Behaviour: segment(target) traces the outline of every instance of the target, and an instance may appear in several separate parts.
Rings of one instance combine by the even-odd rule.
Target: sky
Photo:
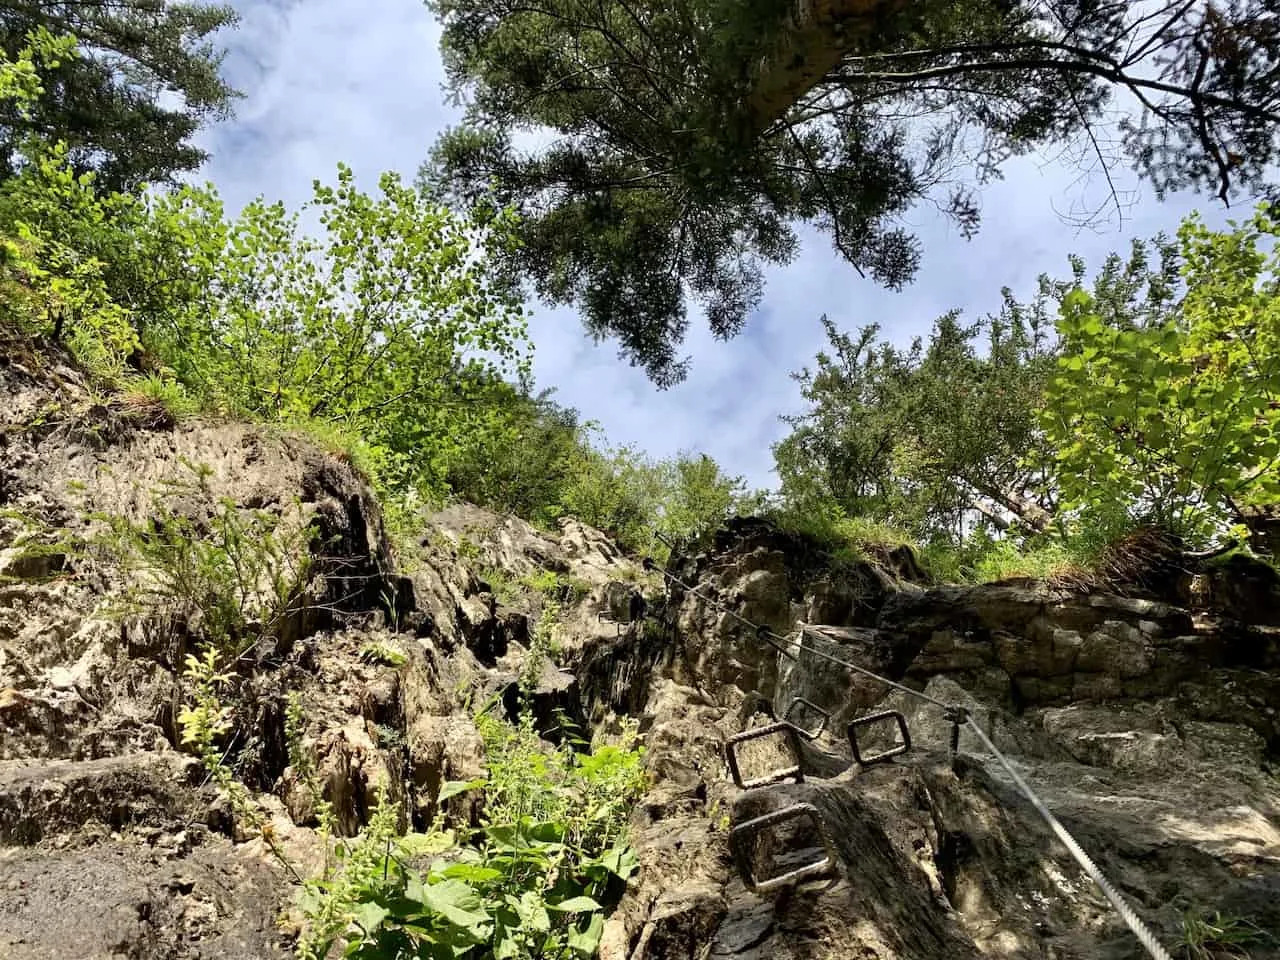
[[[975,320],[999,308],[1002,286],[1030,298],[1040,273],[1066,274],[1068,253],[1079,253],[1092,265],[1137,238],[1174,230],[1186,212],[1199,207],[1211,225],[1245,215],[1245,209],[1225,210],[1211,198],[1186,195],[1157,202],[1150,189],[1120,172],[1119,185],[1127,200],[1124,218],[1081,231],[1061,213],[1102,200],[1100,181],[1081,184],[1079,174],[1059,159],[1036,156],[1017,159],[982,195],[983,228],[974,240],[966,240],[940,215],[923,207],[908,219],[924,243],[924,260],[914,283],[898,293],[880,288],[837,259],[826,236],[802,229],[803,251],[792,263],[769,272],[764,300],[741,336],[729,342],[716,342],[695,318],[684,348],[693,365],[687,381],[667,391],[657,391],[642,373],[618,358],[615,344],[591,342],[573,310],[531,303],[530,332],[536,346],[534,368],[539,387],[555,387],[557,400],[599,423],[610,443],[634,443],[656,458],[687,450],[706,453],[754,486],[774,486],[771,446],[788,433],[778,416],[804,409],[792,372],[809,365],[824,343],[821,319],[825,314],[844,330],[878,322],[885,336],[901,344],[927,332],[934,318],[956,307]],[[446,101],[438,47],[439,29],[420,0],[234,0],[242,23],[220,38],[228,50],[224,68],[230,82],[244,92],[233,119],[206,130],[200,143],[212,156],[203,172],[219,189],[232,212],[257,195],[297,206],[309,198],[313,179],[332,181],[339,161],[352,166],[362,187],[373,189],[381,172],[394,169],[411,181],[439,132],[458,120],[459,109]]]

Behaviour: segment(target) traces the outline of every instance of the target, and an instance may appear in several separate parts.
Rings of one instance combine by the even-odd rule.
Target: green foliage
[[[40,154],[0,191],[0,294],[28,332],[63,340],[81,362],[110,383],[129,385],[136,367],[146,365],[153,395],[161,382],[175,383],[167,400],[310,430],[344,446],[387,494],[441,496],[449,463],[501,416],[502,372],[521,373],[527,361],[519,354],[525,329],[519,308],[495,291],[486,271],[488,254],[507,241],[511,227],[505,214],[490,214],[484,222],[459,219],[387,174],[376,197],[357,190],[351,170],[340,166],[336,186],[315,185],[314,199],[295,214],[257,199],[232,222],[212,189],[189,187],[144,197],[101,193],[92,175],[75,173],[63,148]],[[309,218],[321,224],[318,238],[301,226]]]
[[[77,37],[79,49],[62,48],[58,57],[39,59],[26,68],[26,82],[44,87],[48,95],[24,103],[4,100],[0,84],[0,178],[14,175],[22,166],[28,140],[33,137],[67,144],[75,172],[97,171],[99,183],[107,189],[133,189],[144,183],[160,183],[199,166],[207,156],[190,141],[204,123],[226,117],[235,94],[219,76],[220,55],[209,40],[218,31],[237,22],[231,5],[163,0],[120,0],[110,3],[88,1],[55,3],[13,2],[5,4],[0,21],[0,54],[20,62],[29,37],[38,34]]]
[[[466,434],[460,447],[448,463],[446,479],[451,490],[461,498],[547,527],[562,514],[561,499],[570,468],[589,441],[590,425],[580,422],[578,411],[554,403],[549,392],[534,394],[527,382],[521,385],[493,384],[493,415]]]
[[[655,462],[633,446],[611,446],[600,441],[596,425],[582,422],[576,410],[559,406],[546,393],[534,397],[527,389],[501,385],[494,390],[493,415],[480,430],[471,431],[457,457],[449,463],[446,476],[454,494],[461,498],[550,527],[561,517],[572,516],[609,534],[627,550],[662,557],[667,552],[655,532],[670,540],[692,541],[713,530],[736,513],[754,513],[763,503],[761,494],[747,492],[743,478],[727,476],[709,456],[685,453]]]
[[[230,731],[232,724],[232,710],[223,704],[217,688],[228,685],[232,675],[218,672],[218,653],[213,647],[207,647],[202,657],[188,656],[184,677],[191,684],[194,703],[179,713],[178,722],[182,730],[182,742],[194,748],[211,775],[216,776],[221,786],[228,788],[234,785],[229,770],[222,765],[217,742]]]
[[[1264,205],[1248,223],[1214,233],[1192,216],[1179,231],[1178,259],[1167,249],[1161,270],[1145,275],[1145,258],[1124,273],[1143,282],[1131,286],[1119,309],[1106,288],[1107,270],[1093,293],[1077,288],[1064,301],[1058,325],[1064,347],[1046,396],[1042,423],[1056,451],[1055,479],[1065,506],[1083,514],[1128,512],[1131,518],[1155,523],[1200,542],[1242,521],[1245,506],[1280,501],[1280,302],[1277,298],[1277,223]],[[1180,299],[1168,276],[1177,263],[1184,291]]]
[[[18,508],[0,507],[0,548],[9,552],[6,565],[7,573],[0,575],[0,585],[17,580],[40,580],[59,576],[65,568],[68,558],[83,555],[86,545],[80,537],[68,531],[65,526],[55,525],[32,513]]]
[[[142,376],[128,380],[123,395],[125,405],[146,406],[150,405],[160,407],[173,422],[181,421],[196,415],[200,410],[198,401],[192,397],[180,382],[154,374],[147,374]]]
[[[718,528],[733,515],[755,513],[764,502],[760,493],[748,493],[741,477],[726,476],[709,456],[684,453],[653,463],[632,446],[584,450],[572,465],[560,500],[565,512],[610,535],[626,549],[664,559],[668,552],[663,540],[690,543]]]
[[[1277,940],[1246,918],[1217,910],[1211,915],[1198,911],[1190,911],[1183,918],[1181,935],[1176,946],[1187,960],[1249,960],[1251,954],[1248,948],[1274,945]]]
[[[308,791],[316,812],[321,842],[325,847],[326,859],[329,853],[328,843],[333,831],[335,817],[332,803],[324,798],[322,784],[311,752],[305,743],[306,719],[300,695],[295,692],[289,695],[285,715],[285,733],[290,765],[298,779]]]
[[[789,419],[794,431],[774,448],[783,501],[791,515],[808,514],[819,524],[854,516],[903,528],[916,539],[958,539],[977,516],[1002,528],[1015,523],[1032,530],[1044,527],[1052,501],[1040,491],[1041,472],[1035,468],[1041,445],[1035,414],[1052,360],[1045,333],[1053,286],[1043,279],[1040,294],[1030,306],[1019,305],[1007,291],[1001,315],[964,327],[953,312],[937,321],[927,343],[919,337],[905,350],[877,340],[878,327],[872,325],[853,337],[825,323],[833,352],[818,354],[816,370],[797,374],[809,410]],[[985,355],[978,350],[980,336],[988,340]]]
[[[193,467],[194,477],[171,481],[152,496],[152,519],[139,524],[120,516],[100,517],[106,528],[96,544],[133,573],[133,583],[126,601],[126,609],[164,609],[181,617],[209,643],[211,650],[225,650],[238,655],[263,636],[272,635],[303,602],[302,594],[311,577],[311,528],[302,521],[300,506],[293,517],[281,517],[264,510],[245,510],[229,499],[215,499],[208,487],[209,467]]]
[[[964,540],[961,544],[937,543],[926,546],[920,552],[921,563],[934,579],[944,582],[987,583],[1009,579],[1068,580],[1077,582],[1085,577],[1095,559],[1079,541],[1062,539],[1053,535],[1033,538],[1028,542],[1006,537],[996,538],[984,531],[979,531]]]
[[[618,745],[602,746],[587,754],[576,754],[568,747],[553,750],[539,739],[527,714],[517,726],[483,715],[476,719],[486,744],[489,772],[487,781],[444,785],[441,802],[454,792],[484,786],[486,824],[472,836],[434,826],[429,833],[395,837],[395,812],[384,803],[357,840],[340,845],[341,867],[308,882],[301,902],[310,924],[297,950],[301,960],[321,960],[340,941],[346,957],[373,958],[421,957],[508,960],[515,958],[587,958],[595,956],[603,929],[603,912],[638,865],[623,836],[630,805],[643,786],[642,754],[629,731]],[[429,860],[424,869],[410,865]]]
[[[472,427],[488,418],[487,391],[497,372],[522,362],[517,348],[524,329],[519,309],[496,294],[485,275],[484,253],[505,238],[506,221],[498,216],[483,224],[460,220],[386,174],[376,198],[357,190],[351,170],[340,166],[337,187],[316,184],[314,199],[292,216],[280,204],[250,203],[234,223],[226,223],[212,193],[185,188],[152,204],[152,219],[171,226],[210,274],[211,284],[180,313],[146,330],[145,343],[213,405],[241,414],[288,423],[329,421],[361,436],[385,491],[437,490],[453,450]],[[320,239],[302,231],[300,217],[313,218],[322,226]]]
[[[509,272],[548,301],[578,305],[592,337],[616,337],[622,353],[664,387],[684,377],[688,361],[678,352],[688,329],[688,300],[698,302],[717,338],[736,336],[762,296],[764,269],[791,261],[798,246],[795,222],[815,223],[856,270],[894,289],[911,280],[922,257],[918,240],[903,226],[909,209],[931,200],[971,235],[980,221],[979,188],[1014,157],[1056,143],[1116,144],[1115,155],[1098,153],[1099,164],[1129,162],[1161,190],[1205,186],[1225,197],[1266,187],[1280,127],[1275,48],[1266,0],[1194,0],[1156,19],[1137,4],[1071,3],[1048,12],[1037,0],[937,0],[824,4],[801,18],[779,0],[684,0],[677,4],[622,0],[430,0],[443,28],[442,47],[451,90],[468,107],[465,122],[441,136],[422,179],[462,204],[513,204],[521,215],[521,245],[510,249]],[[1138,93],[1142,117],[1110,130],[1109,99],[1117,87]],[[547,132],[532,146],[522,132]]]
[[[360,660],[366,663],[380,664],[394,668],[402,667],[408,662],[404,652],[390,645],[375,641],[371,641],[364,644],[361,649],[359,655]]]
[[[541,570],[521,577],[519,581],[521,585],[537,593],[547,602],[572,606],[585,598],[592,588],[587,581],[551,570]]]
[[[656,517],[662,494],[660,475],[643,453],[630,445],[611,448],[584,447],[570,462],[559,505],[564,514],[572,516],[606,533],[625,548],[650,553],[653,542],[651,525]]]
[[[76,56],[76,40],[70,36],[54,36],[46,27],[38,26],[20,36],[20,42],[0,49],[0,105],[25,120],[29,117],[46,88],[40,72],[58,69],[64,59]]]
[[[187,656],[183,677],[193,700],[178,715],[182,743],[193,748],[211,779],[226,796],[235,816],[255,829],[281,864],[301,883],[301,878],[276,841],[270,825],[225,761],[225,754],[220,752],[219,741],[231,730],[233,711],[223,703],[219,690],[230,684],[233,675],[221,672],[218,652],[210,645],[201,656]]]
[[[87,369],[112,382],[124,377],[127,359],[140,347],[131,312],[117,299],[110,263],[100,257],[100,245],[83,241],[96,232],[112,234],[128,216],[134,202],[122,196],[99,199],[93,193],[91,174],[76,175],[67,164],[65,150],[57,147],[33,160],[18,179],[6,184],[0,205],[0,284],[20,326],[30,333],[48,333],[64,339],[71,352]]]
[[[888,549],[905,546],[919,551],[919,546],[905,530],[885,523],[861,517],[849,517],[839,505],[829,504],[821,509],[814,509],[812,503],[789,503],[784,500],[764,514],[781,529],[810,538],[829,554],[834,564],[854,564],[871,559]]]
[[[521,695],[525,704],[530,701],[541,680],[546,661],[556,648],[556,631],[560,615],[560,605],[555,599],[547,598],[544,602],[540,615],[534,627],[528,651],[522,664],[518,682]]]

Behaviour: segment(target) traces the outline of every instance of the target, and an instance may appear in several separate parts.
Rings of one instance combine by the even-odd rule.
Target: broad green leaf
[[[599,914],[595,914],[590,918],[585,927],[575,927],[570,931],[568,939],[568,946],[579,957],[590,958],[596,955],[603,935],[605,922],[603,916]]]
[[[376,932],[386,918],[390,915],[390,911],[377,902],[371,901],[365,901],[355,905],[352,909],[352,914],[355,922],[368,934]]]
[[[459,794],[484,787],[487,781],[483,778],[469,781],[447,781],[442,785],[436,801],[442,804],[451,798]]]

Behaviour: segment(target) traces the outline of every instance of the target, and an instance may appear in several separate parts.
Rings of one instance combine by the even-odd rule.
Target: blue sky
[[[845,329],[879,321],[886,336],[902,342],[926,331],[935,317],[957,306],[974,318],[998,308],[1002,285],[1029,297],[1041,272],[1062,275],[1070,251],[1094,263],[1136,238],[1175,228],[1185,213],[1199,206],[1212,224],[1246,213],[1243,208],[1227,212],[1207,197],[1179,196],[1158,204],[1148,187],[1120,172],[1120,187],[1134,193],[1125,220],[1083,232],[1068,225],[1058,213],[1101,200],[1101,182],[1086,183],[1061,159],[1028,156],[1006,167],[1004,179],[983,192],[984,229],[968,242],[931,209],[920,209],[909,221],[925,242],[925,259],[915,283],[899,294],[880,289],[834,257],[827,237],[807,232],[800,257],[769,275],[765,300],[741,337],[727,343],[715,342],[695,320],[685,349],[694,359],[689,379],[679,387],[659,393],[640,372],[617,359],[615,346],[588,341],[574,312],[532,305],[531,328],[539,386],[556,388],[558,399],[600,422],[612,443],[633,442],[658,457],[689,449],[707,453],[755,485],[773,485],[771,445],[787,432],[778,415],[801,409],[797,385],[788,374],[806,365],[824,344],[820,319],[824,313]],[[206,131],[201,143],[213,156],[203,173],[218,186],[232,211],[258,194],[296,205],[308,198],[314,178],[332,180],[338,161],[351,164],[364,187],[372,188],[382,170],[397,170],[412,179],[438,132],[458,117],[442,91],[437,27],[421,0],[235,0],[243,18],[239,30],[226,34],[226,73],[245,94],[234,119]]]

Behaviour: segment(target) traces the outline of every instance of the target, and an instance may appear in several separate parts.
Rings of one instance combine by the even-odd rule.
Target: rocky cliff
[[[587,730],[611,731],[626,717],[640,721],[651,783],[631,822],[641,866],[607,926],[600,954],[609,960],[712,958],[1128,958],[1142,955],[1134,939],[1024,798],[969,733],[950,754],[951,726],[937,709],[811,655],[820,648],[969,710],[1174,953],[1212,958],[1177,946],[1187,914],[1238,916],[1258,932],[1246,955],[1280,958],[1280,657],[1280,584],[1270,567],[1239,559],[1130,590],[1081,592],[1031,582],[962,587],[927,585],[906,555],[837,569],[809,543],[748,521],[724,531],[706,555],[675,559],[670,569],[689,591],[626,559],[602,534],[569,520],[554,534],[462,504],[422,518],[421,532],[393,558],[375,501],[349,462],[286,433],[208,420],[175,424],[157,407],[102,396],[58,358],[7,352],[0,370],[0,644],[0,955],[10,959],[287,957],[291,953],[294,880],[269,856],[260,831],[247,831],[180,742],[181,671],[203,624],[176,612],[153,575],[108,548],[118,531],[163,531],[170,515],[194,538],[217,537],[228,505],[272,520],[310,575],[275,608],[243,597],[241,621],[271,617],[270,628],[235,660],[228,696],[235,717],[226,760],[266,812],[270,836],[304,869],[320,859],[313,804],[288,762],[287,697],[305,704],[305,738],[343,834],[359,830],[381,784],[419,826],[437,816],[441,784],[483,774],[485,749],[470,716],[478,701],[510,701],[541,607],[520,582],[553,570],[566,585],[554,664],[545,666],[533,696],[540,713],[566,712]],[[822,718],[798,697],[830,714],[818,735],[755,740],[741,751],[745,777],[799,762],[801,777],[743,792],[725,770],[726,740],[788,713],[812,734]],[[852,719],[890,709],[903,714],[912,748],[884,763],[857,765],[845,729]],[[815,813],[765,832],[731,856],[730,831],[748,820],[802,802]],[[785,656],[727,611],[791,638],[799,622],[820,626],[794,657]],[[741,871],[759,880],[827,857],[828,869],[772,891],[752,892]],[[878,723],[859,742],[868,751],[890,744]],[[447,800],[451,816],[472,816],[466,794]]]

